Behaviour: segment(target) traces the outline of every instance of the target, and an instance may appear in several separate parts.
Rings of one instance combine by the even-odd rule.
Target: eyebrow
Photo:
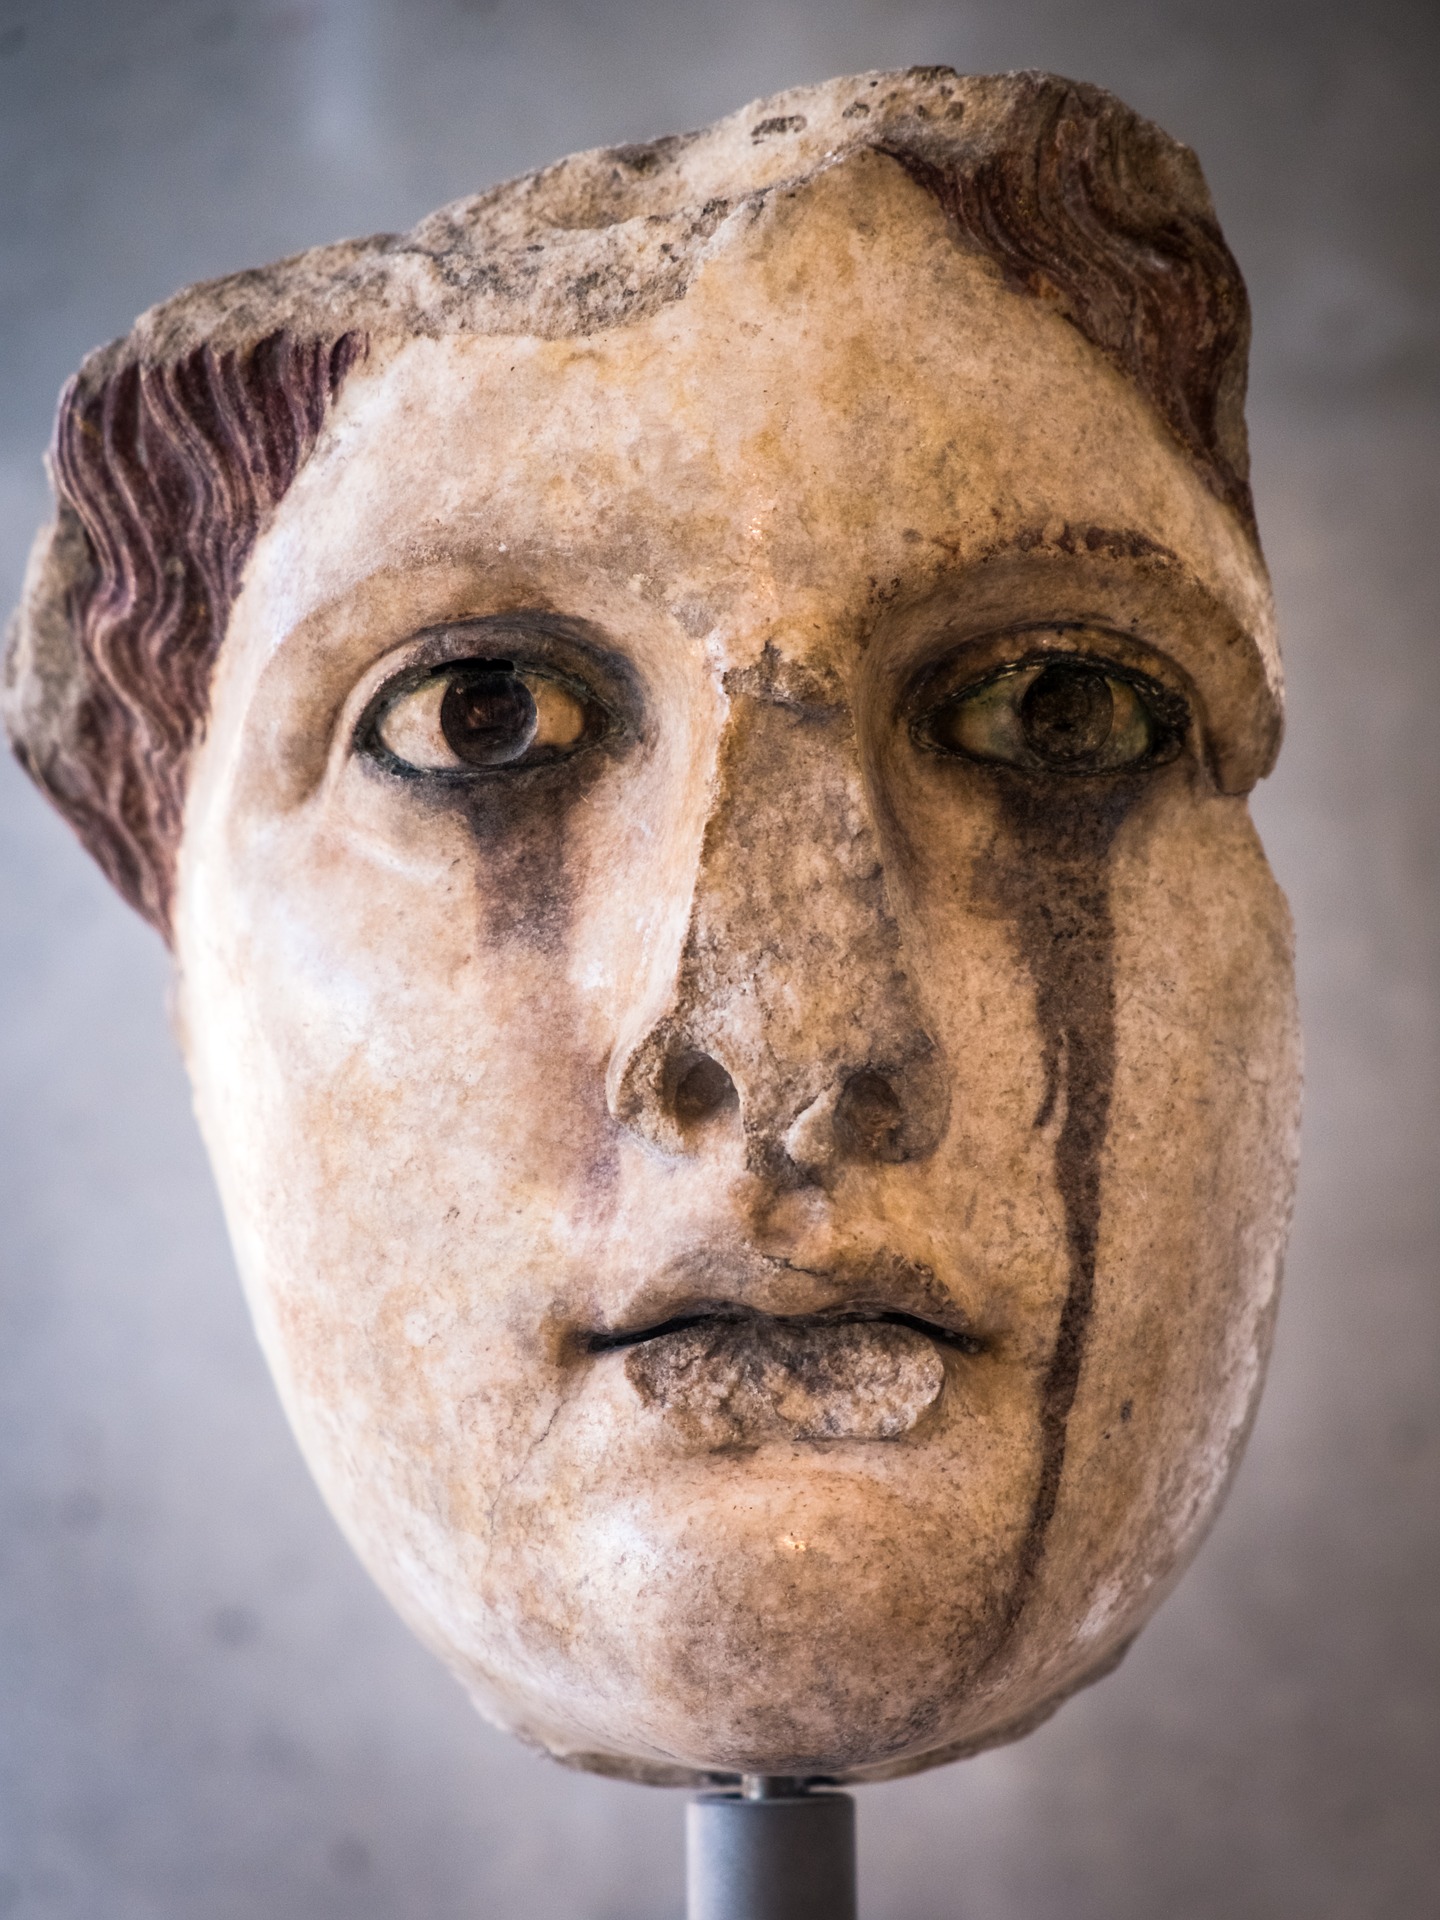
[[[983,565],[986,560],[1008,553],[1028,553],[1039,550],[1064,554],[1069,557],[1091,556],[1112,559],[1158,559],[1189,572],[1181,558],[1175,551],[1138,530],[1065,522],[1057,535],[1048,531],[1048,526],[1022,528],[975,557],[972,564]]]

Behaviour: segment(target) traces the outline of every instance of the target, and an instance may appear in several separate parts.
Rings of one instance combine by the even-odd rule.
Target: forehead
[[[1008,550],[1083,548],[1096,528],[1174,559],[1248,639],[1262,686],[1278,687],[1268,589],[1257,552],[1140,395],[1071,325],[954,242],[940,208],[889,157],[868,151],[742,210],[724,225],[682,297],[634,325],[574,339],[456,335],[377,346],[367,367],[351,376],[327,435],[260,544],[246,595],[268,601],[266,629],[276,637],[375,578],[457,566],[506,577],[540,567],[560,594],[606,578],[658,599],[737,662],[760,645],[803,646],[805,632],[836,634],[843,614],[888,593],[915,596]]]

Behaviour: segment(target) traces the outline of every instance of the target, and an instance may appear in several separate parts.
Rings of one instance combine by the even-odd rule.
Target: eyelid
[[[589,684],[548,664],[541,667],[521,657],[515,660],[462,651],[452,657],[420,662],[391,675],[369,699],[354,730],[354,750],[387,770],[407,778],[462,783],[497,775],[511,777],[570,759],[602,741],[618,724],[612,708]],[[512,760],[468,764],[450,748],[454,764],[425,765],[407,758],[385,735],[386,724],[397,711],[436,682],[443,682],[466,667],[500,668],[523,682],[544,683],[563,689],[581,709],[584,719],[579,734],[556,747],[541,741],[533,754],[526,748]]]
[[[1153,677],[1096,649],[1073,647],[1036,648],[1019,658],[1005,659],[980,671],[947,673],[944,667],[924,679],[912,706],[909,733],[918,749],[941,756],[1064,778],[1148,772],[1172,761],[1186,747],[1191,725],[1190,707],[1184,697]],[[1053,669],[1071,664],[1084,676],[1125,688],[1147,735],[1131,754],[1104,759],[1108,735],[1087,752],[1055,758],[1029,739],[1023,717],[1031,686],[1040,686]]]
[[[1073,645],[1086,629],[1084,644],[1138,669],[1184,697],[1192,713],[1186,753],[1223,794],[1243,795],[1272,767],[1282,731],[1281,695],[1271,606],[1263,571],[1221,582],[1176,556],[1052,550],[1043,543],[1023,551],[1011,548],[941,572],[924,591],[878,608],[870,624],[862,674],[892,723],[930,668],[963,654],[981,668],[1039,645]]]
[[[409,685],[418,686],[431,674],[471,658],[506,658],[521,670],[554,678],[604,711],[608,724],[602,738],[612,746],[646,739],[643,685],[629,658],[598,636],[588,621],[544,610],[519,610],[504,615],[463,617],[416,630],[384,651],[352,688],[337,719],[331,754],[332,778],[353,757],[364,757],[380,712]]]
[[[1135,637],[1088,622],[1048,621],[1010,628],[969,639],[931,658],[914,679],[902,705],[912,728],[941,704],[1029,666],[1072,659],[1135,684],[1160,703],[1163,717],[1188,737],[1196,719],[1185,675],[1157,648]],[[1093,644],[1077,645],[1082,638]]]

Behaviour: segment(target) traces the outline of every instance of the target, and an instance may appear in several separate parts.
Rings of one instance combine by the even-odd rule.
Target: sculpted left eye
[[[926,718],[922,729],[930,744],[943,750],[1036,772],[1078,774],[1140,769],[1172,758],[1182,739],[1183,719],[1174,696],[1106,663],[1054,656],[1006,667],[982,683],[948,697]]]
[[[560,679],[501,660],[470,660],[449,664],[394,698],[382,712],[375,726],[375,738],[384,750],[413,771],[456,774],[530,766],[574,751],[595,731],[594,717],[584,697]]]

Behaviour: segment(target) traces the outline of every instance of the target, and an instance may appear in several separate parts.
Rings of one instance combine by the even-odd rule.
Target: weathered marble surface
[[[405,242],[357,243],[181,296],[85,371],[59,467],[80,493],[91,436],[123,438],[125,394],[169,405],[201,380],[207,420],[289,393],[226,507],[254,548],[197,565],[166,632],[199,634],[224,586],[236,596],[211,653],[179,650],[144,750],[164,774],[130,796],[125,751],[95,760],[115,790],[91,842],[136,903],[173,931],[187,1059],[260,1336],[316,1478],[377,1580],[494,1718],[571,1761],[660,1779],[735,1769],[879,1776],[1013,1735],[1115,1659],[1183,1566],[1226,1487],[1259,1389],[1290,1199],[1298,1074],[1287,918],[1245,810],[1278,740],[1279,678],[1267,581],[1240,490],[1235,417],[1186,440],[1103,329],[955,237],[955,212],[913,161],[921,141],[983,141],[1024,86],[927,74],[840,82],[765,102],[693,141],[578,159],[435,217]],[[85,717],[70,608],[102,538],[75,510],[38,551],[7,698],[21,748],[73,815],[100,802],[65,786]],[[1200,193],[1171,148],[1156,148],[1155,192]],[[127,560],[105,616],[120,635],[138,587]],[[244,370],[279,330],[269,386]]]

